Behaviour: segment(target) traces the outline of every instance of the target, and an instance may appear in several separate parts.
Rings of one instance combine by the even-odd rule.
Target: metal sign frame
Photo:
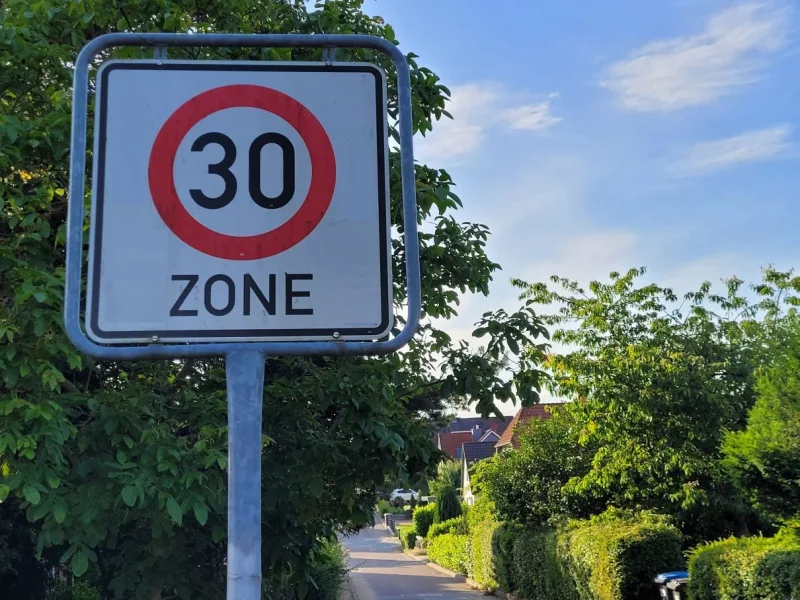
[[[411,340],[420,323],[421,296],[415,179],[410,73],[406,58],[398,48],[383,38],[357,35],[253,34],[150,34],[116,33],[99,36],[84,46],[76,59],[74,78],[66,261],[65,326],[67,335],[79,351],[100,359],[123,360],[225,356],[228,410],[228,515],[227,600],[261,600],[261,503],[262,411],[266,356],[353,355],[386,354],[400,349]],[[167,47],[323,47],[323,64],[331,65],[335,47],[368,48],[382,52],[391,58],[397,75],[404,236],[405,242],[408,314],[405,325],[397,336],[387,341],[342,341],[179,343],[126,346],[105,346],[91,341],[81,327],[81,307],[87,120],[89,74],[100,51],[119,46],[154,47],[156,58],[166,60]]]
[[[410,73],[406,59],[397,46],[382,38],[362,35],[252,34],[154,34],[116,33],[99,36],[83,47],[76,60],[74,78],[66,258],[65,325],[67,336],[81,352],[100,359],[125,360],[219,356],[238,351],[257,351],[267,356],[349,355],[374,355],[391,353],[405,346],[417,331],[421,310],[421,291],[413,149],[413,136]],[[320,47],[326,51],[323,64],[332,65],[332,49],[337,47],[374,49],[390,57],[396,69],[399,119],[400,152],[408,310],[405,325],[397,336],[385,341],[332,341],[264,342],[156,343],[144,345],[103,345],[95,343],[86,336],[81,324],[82,273],[87,121],[89,75],[98,54],[104,50],[123,46],[149,46],[155,48],[164,61],[163,49],[171,46],[186,47]]]

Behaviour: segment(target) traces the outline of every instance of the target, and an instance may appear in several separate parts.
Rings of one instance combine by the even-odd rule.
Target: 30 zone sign
[[[95,129],[95,166],[86,328],[90,338],[103,343],[260,340],[377,339],[392,327],[388,210],[386,98],[384,73],[374,65],[354,64],[143,61],[110,61],[100,69]]]

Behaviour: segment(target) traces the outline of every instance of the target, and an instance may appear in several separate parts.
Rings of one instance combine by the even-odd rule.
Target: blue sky
[[[366,0],[365,11],[384,17],[395,29],[403,51],[413,51],[453,90],[453,122],[443,122],[415,147],[420,161],[451,171],[465,206],[460,219],[486,223],[493,231],[489,255],[503,266],[488,297],[464,297],[460,317],[444,325],[453,334],[464,337],[484,310],[517,307],[516,292],[507,282],[511,276],[541,282],[553,273],[586,281],[606,276],[610,270],[647,265],[650,277],[683,293],[704,280],[716,281],[734,275],[753,281],[763,266],[790,267],[798,263],[800,98],[799,10],[781,1],[755,3],[706,0],[574,2],[537,3],[530,0]]]

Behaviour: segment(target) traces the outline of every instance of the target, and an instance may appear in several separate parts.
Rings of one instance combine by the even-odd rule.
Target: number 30
[[[260,135],[251,144],[249,150],[249,171],[248,182],[250,196],[255,203],[266,209],[278,209],[289,203],[295,192],[295,150],[291,141],[284,135],[272,132]],[[236,145],[230,137],[218,132],[208,132],[197,138],[191,147],[191,152],[201,152],[210,144],[217,144],[223,148],[224,155],[221,161],[208,166],[208,173],[221,177],[225,185],[223,192],[218,197],[210,197],[198,189],[191,189],[190,193],[193,200],[200,206],[207,209],[219,209],[229,204],[234,198],[238,188],[238,183],[235,176],[230,170],[236,159],[237,153]],[[270,144],[276,144],[283,152],[283,189],[277,196],[271,197],[265,195],[261,188],[261,155],[263,148]]]

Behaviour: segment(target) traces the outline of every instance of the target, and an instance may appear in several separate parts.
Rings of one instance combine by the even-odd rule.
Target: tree
[[[584,518],[603,511],[605,507],[604,498],[593,499],[585,506],[575,502],[576,498],[563,493],[563,487],[575,477],[584,477],[590,470],[594,446],[579,442],[583,423],[573,405],[566,405],[553,410],[553,419],[534,419],[521,425],[517,433],[519,446],[511,451],[505,451],[479,463],[473,478],[475,489],[484,494],[494,503],[496,513],[500,520],[515,522],[534,527],[550,523],[566,516]]]
[[[723,448],[724,462],[740,488],[758,508],[779,524],[800,513],[800,318],[795,312],[785,319],[774,345],[775,361],[759,373],[756,382],[757,399],[748,416],[746,429],[728,433]]]
[[[439,523],[453,519],[461,515],[461,507],[457,491],[453,486],[446,486],[441,490],[441,494],[437,499],[435,507],[434,522]]]
[[[679,301],[673,290],[653,284],[638,284],[645,269],[634,269],[625,274],[612,273],[609,282],[593,281],[586,290],[575,282],[559,277],[551,278],[563,291],[551,291],[545,283],[529,285],[518,281],[525,297],[538,304],[557,305],[558,311],[542,317],[545,323],[557,327],[552,340],[565,345],[565,352],[547,357],[554,391],[562,397],[579,400],[572,410],[581,427],[578,438],[580,445],[591,449],[591,467],[586,473],[574,475],[562,489],[567,504],[586,505],[600,500],[621,508],[652,509],[675,515],[690,539],[712,538],[747,527],[748,508],[721,467],[719,450],[725,429],[740,429],[754,400],[754,368],[765,358],[763,344],[765,337],[792,298],[800,283],[792,274],[766,270],[763,283],[751,288],[761,297],[751,303],[741,292],[742,280],[728,279],[726,295],[714,294],[708,282]]]
[[[311,8],[299,0],[233,0],[228,2],[177,0],[95,2],[7,0],[0,8],[0,60],[6,67],[0,73],[0,299],[0,502],[10,497],[36,528],[37,552],[54,549],[75,576],[97,570],[103,597],[146,598],[217,598],[224,583],[226,428],[223,363],[218,359],[128,363],[94,361],[75,352],[64,335],[61,321],[72,61],[85,42],[103,33],[119,31],[361,33],[381,36],[396,43],[393,29],[381,19],[363,14],[360,0],[331,1]],[[484,254],[488,231],[483,225],[458,222],[452,214],[461,204],[447,172],[419,164],[416,175],[420,222],[430,223],[421,240],[425,324],[406,352],[385,358],[269,359],[264,403],[263,502],[264,574],[278,581],[291,574],[300,595],[311,585],[309,562],[336,531],[352,532],[371,520],[376,487],[386,479],[431,470],[438,457],[427,434],[427,422],[443,412],[452,399],[472,398],[482,412],[492,412],[495,400],[518,396],[526,403],[536,401],[540,376],[533,353],[522,356],[510,379],[500,373],[505,356],[520,353],[545,331],[531,311],[487,313],[478,325],[479,335],[488,334],[488,354],[478,355],[426,322],[455,315],[458,291],[486,292],[497,266]],[[425,134],[444,114],[449,91],[411,56],[415,132]],[[321,60],[320,49],[170,49],[170,57],[275,60]],[[336,60],[376,61],[388,71],[390,119],[397,118],[396,90],[390,61],[372,51],[339,49]],[[391,154],[391,212],[395,233],[402,233],[398,154]],[[393,235],[393,275],[397,307],[404,304],[403,238]],[[105,53],[103,59],[151,56],[144,48],[127,48]]]
[[[428,484],[433,495],[439,497],[447,487],[451,487],[455,489],[459,488],[461,484],[461,465],[460,461],[454,460],[444,460],[437,465],[437,477]]]

